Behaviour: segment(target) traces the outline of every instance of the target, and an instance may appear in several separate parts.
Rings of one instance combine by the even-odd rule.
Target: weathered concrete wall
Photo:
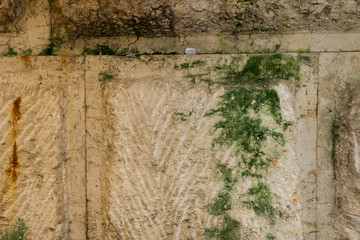
[[[200,53],[236,53],[262,51],[296,52],[297,50],[326,51],[350,51],[359,50],[359,29],[358,22],[360,6],[357,0],[252,0],[239,2],[235,0],[169,1],[148,1],[109,0],[105,1],[33,0],[22,1],[14,0],[3,0],[0,5],[0,53],[6,53],[9,45],[20,55],[37,55],[41,53],[47,55],[77,55],[82,53],[85,47],[95,48],[97,44],[106,45],[118,50],[118,54],[129,52],[152,53],[182,53],[186,47],[196,47]]]
[[[8,52],[8,46],[14,48],[18,55],[37,55],[48,45],[50,37],[50,14],[48,1],[44,0],[28,0],[24,1],[14,0],[5,0],[0,2],[0,52],[3,53]]]
[[[313,32],[318,31],[358,31],[357,21],[360,8],[358,1],[354,0],[341,1],[337,0],[333,1],[327,0],[322,1],[306,0],[302,1],[290,0],[250,0],[246,1],[228,0],[224,1],[216,0],[203,0],[194,2],[190,0],[180,1],[164,1],[142,0],[130,1],[126,0],[116,1],[112,0],[102,1],[79,1],[60,0],[51,2],[51,6],[62,12],[62,16],[57,16],[67,19],[53,19],[67,24],[62,26],[71,37],[80,37],[133,35],[146,37],[167,36],[188,36],[198,34],[214,35],[218,33],[288,32],[297,31]]]
[[[29,239],[206,239],[204,233],[251,239],[355,239],[360,239],[359,165],[358,152],[358,96],[360,36],[358,21],[360,12],[359,0],[189,0],[177,1],[131,0],[81,1],[59,0],[2,0],[0,4],[0,54],[21,57],[0,57],[1,106],[0,111],[2,140],[0,144],[0,229],[13,225],[18,217],[24,218],[29,228]],[[237,151],[236,144],[220,147],[215,141],[222,134],[213,128],[223,119],[218,115],[210,117],[205,115],[223,103],[223,96],[238,87],[230,81],[228,85],[215,81],[228,76],[235,78],[252,76],[240,73],[251,53],[287,53],[296,58],[299,53],[311,60],[301,62],[298,82],[295,75],[285,81],[286,74],[268,85],[244,84],[245,88],[255,91],[262,89],[275,90],[280,102],[282,121],[278,126],[269,106],[252,110],[250,116],[260,116],[262,127],[286,139],[285,145],[270,142],[275,138],[268,135],[261,153],[267,155],[269,167],[261,172],[265,177],[258,181],[274,206],[265,206],[267,219],[248,207],[242,198],[257,180],[244,177],[240,164],[247,157]],[[174,56],[142,56],[135,58],[112,56],[78,56],[83,55],[124,55],[129,54],[178,54]],[[181,56],[186,47],[194,47],[199,53],[211,55]],[[27,57],[28,55],[64,55],[60,57]],[[216,201],[223,211],[214,211]],[[277,66],[287,60],[282,59]]]
[[[330,184],[336,186],[330,193],[328,189],[321,188],[319,203],[323,206],[320,210],[327,212],[327,215],[319,210],[319,223],[322,224],[325,232],[333,227],[322,223],[324,220],[334,216],[334,227],[336,234],[336,239],[355,239],[360,236],[358,214],[359,216],[359,197],[358,160],[356,156],[360,153],[357,144],[357,132],[356,128],[357,124],[358,85],[359,81],[358,76],[360,70],[358,64],[356,64],[359,59],[359,53],[337,54],[327,54],[322,56],[320,61],[321,75],[320,96],[319,107],[322,113],[322,126],[332,130],[324,132],[320,135],[322,144],[318,147],[321,154],[318,156],[321,160],[323,167],[327,165],[327,169],[334,169],[332,177],[329,171],[322,171],[321,176],[322,181],[318,185],[325,186]],[[329,214],[331,208],[333,208],[333,215]],[[329,158],[333,160],[330,162],[324,160]],[[331,197],[333,197],[332,201],[327,200]],[[326,234],[327,238],[332,236]],[[356,63],[354,64],[344,64],[346,63]]]
[[[0,200],[0,224],[2,229],[16,222],[17,218],[23,218],[30,229],[29,239],[81,239],[85,234],[85,189],[84,152],[85,146],[84,137],[84,81],[77,81],[84,78],[83,58],[51,57],[43,58],[15,57],[0,59],[2,67],[0,71],[1,93],[1,130],[2,141],[1,145],[0,176],[1,185]]]
[[[216,106],[225,90],[220,86],[212,87],[210,91],[206,83],[192,84],[187,77],[187,70],[179,71],[174,69],[175,64],[205,60],[207,65],[203,68],[214,66],[221,59],[231,60],[232,56],[197,57],[141,57],[139,60],[113,57],[88,57],[86,71],[88,97],[88,111],[89,139],[87,143],[93,154],[87,154],[92,167],[88,169],[88,176],[97,176],[89,186],[88,193],[97,198],[93,203],[90,199],[89,207],[92,217],[89,221],[90,236],[94,239],[115,239],[148,239],[154,236],[160,239],[203,239],[204,229],[220,223],[219,218],[209,215],[209,206],[222,187],[214,178],[214,163],[219,162],[232,166],[236,162],[236,158],[231,150],[223,152],[212,152],[211,145],[213,138],[210,134],[214,124],[214,120],[204,117],[205,113]],[[304,159],[304,163],[297,161],[296,151],[312,152],[305,148],[298,150],[295,144],[309,137],[309,131],[300,137],[296,137],[297,120],[303,114],[315,110],[313,106],[301,107],[303,100],[296,101],[293,82],[289,84],[276,85],[284,112],[284,120],[293,124],[285,133],[288,140],[285,150],[285,154],[275,161],[268,180],[272,189],[278,197],[277,203],[284,212],[286,220],[278,224],[275,231],[262,219],[257,218],[254,213],[239,205],[230,214],[243,225],[244,235],[251,239],[263,238],[268,230],[280,239],[302,239],[304,234],[308,235],[313,229],[303,232],[302,211],[302,198],[313,198],[313,192],[304,192],[299,188],[300,169],[304,170],[304,180],[315,169],[314,165],[309,166],[305,161],[314,156]],[[313,75],[314,66],[303,65],[302,73],[305,82],[317,82],[317,74]],[[114,79],[107,82],[100,81],[104,72],[114,74]],[[188,114],[193,113],[185,122],[176,113]],[[313,101],[314,95],[308,96],[299,93],[299,98],[309,98],[304,101]],[[239,185],[239,194],[250,183],[246,181]],[[304,215],[313,216],[312,208],[307,213],[304,209]],[[199,69],[191,74],[200,73],[204,69]],[[304,109],[298,115],[296,108]],[[317,121],[313,114],[308,118]],[[310,182],[309,190],[315,183]],[[213,71],[208,75],[217,75]],[[304,132],[306,127],[300,126]]]
[[[203,117],[205,113],[217,106],[227,88],[218,84],[210,85],[198,78],[193,82],[190,76],[208,76],[215,80],[219,75],[215,67],[220,62],[230,62],[235,57],[248,58],[244,55],[207,55],[203,56],[142,56],[138,58],[88,56],[84,57],[20,57],[2,58],[1,80],[2,88],[2,126],[1,165],[0,223],[2,229],[15,221],[19,217],[24,218],[29,228],[29,239],[148,239],[154,236],[159,239],[204,239],[204,229],[222,225],[224,220],[219,216],[210,214],[210,206],[223,187],[215,166],[218,162],[232,168],[239,157],[234,154],[234,149],[224,150],[211,148],[215,135],[210,134],[214,125],[220,118]],[[358,210],[356,142],[353,137],[356,125],[356,90],[346,90],[346,83],[356,87],[357,78],[353,78],[360,70],[357,66],[358,53],[310,53],[311,63],[301,63],[300,82],[280,81],[273,86],[279,95],[283,120],[288,126],[283,132],[286,142],[281,155],[274,159],[266,177],[271,191],[277,195],[273,202],[285,215],[273,226],[240,203],[235,202],[228,214],[242,225],[241,234],[249,239],[262,239],[270,233],[278,239],[357,239],[359,233],[356,215]],[[340,128],[336,145],[337,167],[332,165],[333,139],[331,131],[335,119]],[[251,182],[245,179],[237,182],[233,197],[245,192]],[[180,64],[204,61],[202,65],[181,69]],[[20,114],[14,114],[14,101],[20,97]]]

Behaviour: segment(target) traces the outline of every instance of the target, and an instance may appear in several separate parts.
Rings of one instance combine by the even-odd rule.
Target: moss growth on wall
[[[214,126],[212,134],[216,134],[213,143],[213,150],[234,149],[235,154],[238,158],[237,164],[233,168],[221,163],[216,164],[217,174],[223,183],[223,188],[213,200],[209,210],[210,214],[223,218],[224,224],[222,228],[205,228],[205,236],[209,238],[222,239],[246,239],[241,233],[241,224],[230,217],[229,213],[233,208],[235,201],[239,204],[254,211],[257,216],[267,219],[270,225],[275,225],[277,219],[282,217],[282,213],[275,205],[275,197],[266,181],[266,175],[271,165],[271,161],[282,153],[285,139],[282,133],[284,125],[281,114],[280,100],[276,91],[270,88],[279,80],[289,80],[297,82],[300,80],[300,63],[310,60],[301,56],[295,57],[290,55],[276,54],[251,55],[245,60],[241,57],[233,57],[230,61],[224,60],[218,61],[214,66],[206,67],[206,63],[198,62],[184,62],[174,66],[174,69],[185,71],[185,77],[193,83],[207,82],[209,87],[215,84],[223,85],[227,92],[222,96],[218,106],[205,114],[206,117],[222,117]],[[236,197],[234,190],[239,181],[245,178],[250,178],[253,185],[249,187],[245,193]],[[266,234],[266,239],[274,239],[271,234]],[[189,71],[195,67],[199,68],[199,71]],[[267,122],[263,122],[264,118],[268,118]]]
[[[8,47],[7,51],[3,52],[2,55],[3,56],[16,56],[19,54],[15,51],[14,50],[14,49],[8,45]]]
[[[249,188],[246,194],[244,194],[239,197],[242,203],[249,209],[253,209],[256,214],[265,218],[269,221],[271,225],[274,225],[277,217],[282,217],[281,211],[274,207],[273,197],[273,193],[271,193],[269,186],[264,182],[259,181],[256,186]]]
[[[182,121],[184,122],[188,120],[188,118],[192,116],[193,112],[193,110],[191,111],[187,114],[180,112],[173,113],[178,116],[179,116]]]
[[[28,228],[25,223],[24,220],[19,218],[16,226],[10,231],[8,229],[3,233],[0,234],[0,240],[23,240],[25,239],[25,235],[28,230]]]
[[[241,226],[239,222],[226,215],[224,217],[224,226],[222,229],[214,228],[209,229],[205,229],[205,235],[208,239],[212,239],[215,238],[221,240],[244,240],[246,239],[242,234],[240,230]]]
[[[48,46],[44,49],[43,49],[39,55],[42,56],[50,56],[57,55],[56,53],[61,47],[64,44],[69,40],[67,39],[60,34],[60,29],[54,30],[54,28],[51,28],[50,33],[50,42]]]
[[[116,78],[115,77],[114,75],[107,72],[101,72],[99,75],[99,80],[101,88],[102,86],[103,88],[106,83],[107,82],[112,80]]]
[[[266,55],[256,55],[250,56],[242,68],[242,57],[234,57],[230,63],[226,62],[222,64],[218,63],[215,67],[218,71],[223,73],[223,76],[221,78],[223,84],[240,84],[263,85],[268,85],[274,82],[274,80],[281,79],[285,79],[287,80],[293,78],[297,81],[300,80],[299,70],[300,71],[299,63],[301,60],[292,56],[281,54],[270,54]]]
[[[116,53],[117,49],[114,49],[110,47],[107,45],[101,45],[97,44],[95,48],[90,48],[84,47],[82,54],[83,55],[116,55]]]

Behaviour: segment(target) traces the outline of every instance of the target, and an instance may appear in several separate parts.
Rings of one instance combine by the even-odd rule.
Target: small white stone
[[[185,54],[195,55],[196,53],[196,49],[194,48],[186,48],[185,50]]]

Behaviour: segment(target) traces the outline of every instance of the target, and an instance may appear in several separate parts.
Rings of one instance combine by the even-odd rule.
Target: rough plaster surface
[[[344,99],[339,105],[341,110],[345,109],[348,111],[341,111],[339,115],[340,119],[339,136],[337,140],[336,151],[337,158],[336,167],[336,175],[335,175],[337,184],[336,191],[336,202],[335,207],[338,214],[336,221],[337,231],[339,238],[344,239],[356,239],[356,237],[360,236],[360,201],[359,197],[360,185],[360,168],[359,147],[358,143],[359,133],[357,121],[359,121],[359,95],[358,91],[359,85],[359,78],[358,77],[349,81],[344,91]]]
[[[300,49],[315,51],[359,51],[359,26],[358,22],[360,5],[357,0],[258,0],[238,2],[234,0],[169,1],[115,0],[98,1],[92,0],[80,1],[58,0],[29,0],[25,1],[13,0],[5,0],[0,3],[0,53],[6,52],[8,45],[14,48],[20,55],[30,54],[28,50],[32,50],[31,55],[38,55],[52,43],[55,51],[59,55],[80,55],[84,47],[93,47],[97,44],[104,44],[120,50],[127,48],[136,48],[141,53],[168,53],[175,52],[182,53],[186,47],[196,47],[200,53],[235,53],[265,51],[295,52]]]
[[[209,215],[209,205],[223,185],[214,175],[214,163],[234,164],[235,158],[232,151],[212,151],[211,144],[213,136],[209,134],[216,119],[203,117],[204,113],[215,106],[226,89],[220,86],[212,86],[210,92],[207,83],[190,83],[186,76],[188,70],[175,70],[173,65],[202,59],[210,66],[220,59],[230,59],[232,55],[208,55],[204,56],[144,56],[139,58],[109,57],[23,57],[1,58],[1,83],[2,89],[0,115],[3,119],[0,128],[2,134],[1,163],[0,225],[2,229],[14,223],[18,217],[24,218],[30,229],[28,237],[32,239],[150,239],[154,236],[158,239],[203,239],[203,229],[222,223],[220,218]],[[293,82],[280,81],[274,88],[279,94],[284,121],[292,123],[284,133],[287,140],[282,157],[275,162],[268,174],[268,184],[278,197],[274,203],[284,212],[285,219],[277,223],[273,228],[251,211],[239,205],[229,213],[242,224],[244,234],[250,239],[262,239],[265,233],[270,232],[279,239],[358,239],[358,164],[356,143],[357,95],[358,78],[354,77],[360,70],[356,63],[360,58],[358,53],[322,53],[310,54],[311,64],[302,64],[300,86],[296,88]],[[339,140],[335,146],[339,164],[335,171],[331,163],[332,142],[331,127],[335,119],[340,119]],[[13,151],[15,135],[19,164],[17,181],[13,183],[7,172]],[[12,115],[13,101],[22,96],[18,135],[14,133]],[[240,181],[236,194],[244,191],[249,182]],[[192,114],[185,122],[176,112],[188,113]],[[114,75],[112,80],[102,81],[104,72]],[[209,72],[210,76],[216,76],[216,72]],[[202,69],[190,69],[196,73]]]
[[[84,147],[84,131],[82,130],[84,113],[82,105],[78,105],[77,98],[82,98],[81,83],[76,80],[84,73],[78,69],[82,60],[75,58],[70,61],[67,57],[58,58],[43,58],[13,57],[15,58],[1,58],[1,65],[8,67],[0,69],[1,99],[1,157],[0,164],[1,168],[0,177],[1,190],[0,195],[0,224],[2,229],[16,222],[18,218],[23,218],[30,229],[28,235],[29,239],[80,239],[85,233],[84,223],[85,207],[85,194],[80,192],[84,192],[85,188],[84,175],[84,161],[79,160],[84,158],[82,151]],[[21,110],[22,116],[18,122],[17,134],[14,135],[12,114],[13,102],[21,96]],[[11,160],[17,155],[18,167],[11,169],[17,173],[17,180],[8,171]],[[14,153],[13,147],[16,139],[17,149]],[[76,133],[77,137],[69,136],[69,132]]]
[[[326,233],[332,228],[329,224],[321,226],[324,230],[321,240],[333,236],[336,239],[356,239],[360,237],[359,224],[359,187],[358,158],[359,150],[357,146],[358,96],[358,88],[359,80],[358,76],[360,69],[357,63],[360,59],[358,53],[350,53],[346,54],[340,53],[338,54],[326,54],[321,57],[320,62],[321,75],[320,82],[323,82],[320,92],[321,99],[318,104],[323,109],[321,114],[323,122],[328,130],[320,135],[323,144],[319,145],[319,152],[323,154],[319,156],[319,160],[325,157],[331,160],[331,152],[334,150],[336,164],[335,167],[329,162],[321,161],[323,166],[322,179],[321,186],[331,185],[335,186],[330,193],[325,187],[319,194],[320,202],[322,206],[321,210],[326,214],[319,215],[318,223],[322,223],[325,219],[329,219],[333,218],[333,230],[336,234],[332,236]],[[335,136],[331,137],[331,130],[334,126],[338,126]],[[329,214],[329,208],[333,208],[333,213]],[[347,62],[356,64],[345,64]],[[331,200],[326,200],[331,196]]]
[[[116,1],[112,0],[102,1],[79,1],[59,0],[59,6],[66,20],[66,28],[69,35],[77,37],[82,36],[108,36],[131,35],[150,37],[157,36],[188,36],[196,34],[210,34],[224,32],[236,33],[273,32],[307,31],[358,31],[359,27],[357,23],[360,7],[358,1],[354,0],[339,1],[321,0],[256,0],[246,1],[228,0],[224,1],[216,0],[207,0],[193,1],[189,0],[179,1],[164,1],[142,0],[130,1],[126,0]]]
[[[209,215],[209,206],[220,190],[221,184],[214,176],[214,164],[220,162],[231,166],[237,161],[231,150],[214,152],[210,149],[213,138],[210,134],[215,120],[204,117],[204,114],[216,105],[224,91],[221,86],[213,87],[210,92],[206,83],[193,84],[185,77],[188,72],[175,70],[173,65],[204,59],[210,67],[218,61],[221,57],[143,57],[134,60],[112,57],[88,57],[86,70],[88,99],[87,125],[92,126],[97,125],[96,129],[89,129],[89,147],[95,147],[104,154],[93,156],[88,154],[88,160],[97,168],[99,180],[94,185],[103,184],[101,190],[92,184],[88,191],[93,196],[101,193],[102,205],[99,209],[99,203],[89,203],[90,212],[99,214],[88,220],[92,239],[148,239],[154,237],[160,239],[203,239],[204,228],[220,224],[219,218]],[[300,167],[296,157],[296,106],[294,83],[284,83],[275,86],[280,96],[285,120],[295,124],[285,134],[289,140],[282,157],[276,160],[269,176],[269,184],[278,197],[277,204],[284,212],[285,220],[272,229],[264,219],[259,218],[252,212],[236,203],[231,215],[243,225],[243,232],[250,239],[258,239],[271,232],[280,239],[303,239],[301,213],[302,197],[312,197],[307,193],[302,194],[299,189]],[[302,75],[308,79],[313,79],[312,66],[303,66]],[[107,82],[100,82],[102,72],[114,74],[115,78]],[[238,185],[238,194],[244,192],[250,182],[244,181]],[[187,113],[194,111],[187,121],[183,121],[176,113]],[[88,169],[88,176],[93,174],[94,169]],[[225,56],[229,61],[232,56]]]
[[[48,2],[47,0],[29,0],[25,1],[13,0],[5,0],[0,2],[0,53],[6,52],[8,47],[9,46],[15,49],[18,53],[18,55],[24,55],[26,50],[31,49],[31,54],[37,55],[46,47],[49,42],[50,34],[50,14]],[[29,51],[25,54],[29,55]]]

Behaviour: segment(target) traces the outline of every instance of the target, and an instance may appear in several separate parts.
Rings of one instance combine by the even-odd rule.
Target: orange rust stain
[[[293,203],[295,205],[297,205],[298,200],[297,199],[297,190],[295,190],[292,195]]]
[[[273,166],[277,166],[278,165],[278,161],[280,160],[277,159],[275,159],[271,161],[271,163]]]
[[[314,110],[308,110],[307,112],[307,116],[310,117],[314,117],[314,119],[317,115],[317,112]]]
[[[17,148],[17,144],[16,140],[18,133],[19,129],[19,125],[18,123],[22,116],[21,109],[21,97],[19,97],[13,102],[13,106],[12,110],[11,115],[13,119],[13,126],[11,130],[14,139],[13,142],[13,148],[11,157],[9,159],[9,165],[6,171],[8,177],[12,182],[14,184],[16,183],[18,175],[18,169],[20,166],[18,159]],[[7,181],[4,183],[7,184]]]
[[[252,210],[242,207],[241,206],[240,211],[241,211],[248,215],[252,215]]]
[[[310,175],[316,176],[316,170],[311,170],[313,171],[308,172],[308,177],[312,176]]]
[[[14,140],[13,147],[12,155],[9,159],[9,166],[7,170],[6,171],[8,178],[10,178],[13,183],[15,183],[17,179],[18,173],[18,169],[20,165],[18,159],[17,151],[17,147],[16,140]]]
[[[29,66],[31,65],[31,61],[29,56],[21,56],[21,61],[24,65],[28,67]]]
[[[70,57],[66,56],[62,56],[61,55],[60,60],[62,64],[67,64],[68,62],[68,58]]]
[[[259,235],[259,233],[255,231],[250,229],[250,233],[255,235]]]

